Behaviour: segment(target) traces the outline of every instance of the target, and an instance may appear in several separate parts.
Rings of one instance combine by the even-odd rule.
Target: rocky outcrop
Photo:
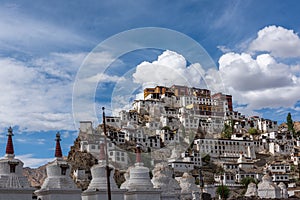
[[[88,177],[88,180],[84,181],[80,181],[76,182],[77,186],[82,189],[85,190],[86,190],[89,184],[92,177],[91,176],[91,170],[90,172],[91,167],[97,163],[97,159],[91,154],[87,152],[81,152],[80,149],[80,140],[78,137],[74,142],[74,144],[70,149],[67,160],[70,165],[72,166],[71,168],[71,172],[73,172],[76,170],[81,169],[79,170],[84,170]],[[75,181],[75,178],[73,174],[72,177]]]
[[[296,132],[300,131],[300,121],[296,121],[294,122],[294,126],[295,132]],[[287,124],[285,122],[280,125],[278,126],[281,128],[288,128]]]
[[[47,177],[46,170],[46,164],[36,168],[32,169],[28,167],[25,167],[23,170],[23,175],[28,178],[29,183],[32,187],[39,188],[40,188],[42,184],[46,178]]]

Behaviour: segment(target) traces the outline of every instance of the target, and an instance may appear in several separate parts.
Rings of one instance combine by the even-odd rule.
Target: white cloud
[[[300,57],[300,39],[298,35],[292,30],[289,30],[284,28],[280,26],[276,26],[272,25],[264,28],[258,32],[257,38],[250,43],[249,49],[252,51],[263,51],[270,52],[271,55],[277,57],[285,58]]]
[[[223,45],[218,45],[217,48],[224,53],[225,53],[232,52],[230,51],[232,50],[227,47]]]
[[[46,140],[44,139],[37,139],[37,144],[38,144],[42,145],[45,144]]]
[[[300,100],[300,95],[298,91],[300,91],[300,66],[294,61],[300,58],[300,38],[291,30],[287,30],[281,27],[270,26],[264,28],[258,32],[258,37],[250,43],[250,45],[248,49],[257,51],[270,52],[261,54],[257,53],[252,55],[248,53],[236,53],[234,52],[226,53],[219,58],[219,68],[223,81],[229,92],[233,97],[236,103],[246,105],[246,107],[242,107],[236,108],[240,111],[244,111],[247,114],[256,114],[253,110],[265,108],[293,108],[296,102]],[[279,61],[278,57],[287,59]]]
[[[67,131],[65,132],[63,132],[62,135],[63,138],[67,138],[70,137],[70,133]]]
[[[55,159],[53,158],[37,158],[32,154],[23,154],[25,155],[20,155],[16,156],[16,158],[21,160],[24,164],[24,167],[36,168],[42,165],[46,164],[51,161]]]
[[[134,74],[133,73],[134,82],[141,84],[145,87],[145,86],[149,87],[150,85],[154,86],[159,85],[163,85],[170,86],[174,84],[185,85],[190,86],[201,87],[205,86],[203,78],[205,76],[205,72],[199,63],[194,64],[187,66],[187,62],[183,56],[174,52],[167,50],[160,55],[156,61],[150,62],[145,61],[138,65]]]
[[[223,80],[226,85],[231,87],[241,92],[246,91],[255,90],[259,90],[271,88],[276,88],[281,87],[290,86],[294,85],[293,79],[293,75],[289,66],[285,64],[276,62],[273,57],[268,54],[259,55],[256,59],[251,57],[251,55],[244,53],[240,54],[236,53],[227,53],[220,57],[219,62],[219,68],[222,75]]]
[[[72,106],[71,108],[72,97],[73,81],[77,70],[80,64],[84,54],[63,54],[61,55],[56,53],[47,58],[40,58],[26,62],[18,61],[12,58],[0,58],[0,89],[1,95],[0,100],[1,116],[0,128],[17,125],[21,131],[57,130],[62,129],[73,130],[74,126],[72,118]]]
[[[122,77],[117,76],[113,75],[111,76],[106,74],[100,73],[99,73],[95,75],[86,79],[86,81],[91,82],[97,83],[100,82],[116,82],[124,80],[124,78]]]

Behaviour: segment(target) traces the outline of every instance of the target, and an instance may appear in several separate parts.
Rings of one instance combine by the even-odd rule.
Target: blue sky
[[[216,69],[203,72],[205,78],[214,77],[217,72],[222,78],[222,83],[226,88],[225,92],[232,94],[236,109],[247,115],[258,115],[281,122],[285,120],[287,112],[291,112],[294,120],[300,120],[300,65],[299,12],[300,2],[296,0],[282,1],[277,0],[221,1],[217,0],[173,1],[92,1],[20,1],[2,0],[0,6],[0,81],[1,87],[0,106],[1,150],[5,155],[6,131],[9,126],[14,127],[15,154],[24,160],[26,166],[36,167],[53,159],[55,132],[61,131],[63,152],[66,156],[70,146],[77,135],[77,128],[72,108],[74,83],[78,72],[83,63],[92,58],[91,53],[95,47],[107,39],[121,32],[137,28],[152,27],[165,28],[179,32],[194,40],[202,46],[215,63]],[[133,95],[138,94],[142,87],[150,84],[143,81],[150,77],[145,75],[147,69],[157,69],[158,75],[153,75],[153,83],[166,84],[176,83],[178,76],[183,76],[179,72],[184,71],[191,83],[202,85],[193,75],[193,69],[203,70],[205,66],[190,62],[177,52],[165,51],[168,49],[148,49],[136,51],[123,55],[112,63],[105,71],[106,76],[94,73],[97,84],[95,92],[96,107],[108,106],[108,113],[113,110],[110,104],[112,97],[111,91],[114,90],[114,100],[127,108]],[[130,95],[123,94],[123,99],[119,92],[125,79],[132,90]],[[96,121],[87,112],[80,119]],[[218,81],[211,80],[210,86],[218,88]],[[109,55],[100,54],[101,59],[110,59]],[[175,71],[180,74],[171,74],[164,69]],[[160,74],[169,74],[170,77],[162,78]],[[96,117],[100,117],[98,110]]]

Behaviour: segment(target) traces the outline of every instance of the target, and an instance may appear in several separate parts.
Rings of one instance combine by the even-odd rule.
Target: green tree
[[[229,126],[226,122],[224,125],[224,128],[222,132],[221,137],[225,139],[230,139],[233,132],[232,125],[230,124]]]
[[[252,135],[258,135],[259,132],[258,131],[256,128],[250,128],[248,131],[249,134]]]
[[[287,117],[286,121],[287,119],[287,122],[288,130],[292,132],[294,134],[295,134],[294,125],[292,118],[291,113],[288,113]]]
[[[207,154],[202,158],[202,161],[207,163],[210,162],[211,157],[209,156],[211,155]]]
[[[227,199],[229,197],[230,193],[230,191],[228,187],[224,185],[220,185],[219,187],[218,185],[216,192],[221,198],[222,199]]]
[[[246,177],[241,180],[241,184],[244,185],[245,188],[249,187],[248,186],[251,182],[257,184],[257,180],[251,177]]]

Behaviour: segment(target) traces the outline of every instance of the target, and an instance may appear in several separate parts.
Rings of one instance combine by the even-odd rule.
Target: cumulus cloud
[[[73,130],[74,128],[71,112],[72,92],[73,81],[75,76],[76,71],[74,65],[78,67],[81,63],[77,63],[80,59],[76,61],[63,58],[58,54],[48,58],[41,58],[25,62],[7,57],[6,58],[0,57],[0,85],[2,86],[0,89],[1,94],[0,103],[1,110],[0,117],[1,117],[0,128],[17,125],[21,131],[57,130],[64,129]],[[76,57],[82,58],[84,56],[73,54],[73,60]],[[52,62],[46,62],[50,60]]]
[[[264,28],[258,32],[258,37],[250,42],[248,49],[256,51],[256,54],[242,52],[240,53],[232,52],[226,53],[219,58],[219,69],[224,83],[228,90],[233,96],[236,103],[246,105],[246,107],[237,108],[241,111],[244,111],[248,113],[256,113],[252,111],[264,108],[292,108],[300,99],[300,95],[298,91],[300,91],[300,66],[294,61],[300,58],[300,40],[298,36],[294,31],[285,29],[281,27],[271,26]],[[281,58],[285,58],[285,60],[278,60]],[[265,53],[258,52],[261,51]]]
[[[292,30],[289,30],[279,26],[272,25],[264,28],[258,32],[257,37],[257,38],[253,40],[250,44],[249,49],[252,51],[261,51],[270,52],[271,55],[276,57],[287,58],[300,57],[300,39],[298,35]]]
[[[199,63],[192,64],[187,67],[187,62],[185,58],[181,55],[177,53],[172,51],[166,50],[160,55],[156,61],[150,62],[145,61],[138,65],[134,74],[133,75],[134,82],[141,84],[144,86],[150,86],[163,85],[170,86],[174,84],[178,84],[183,85],[199,87],[205,87],[204,80],[205,72],[202,67]]]
[[[276,88],[288,86],[293,86],[295,83],[293,79],[294,75],[289,71],[291,70],[289,66],[282,63],[277,63],[271,55],[265,54],[259,55],[256,59],[251,57],[251,55],[244,53],[240,54],[236,53],[227,53],[220,57],[219,62],[219,69],[222,75],[224,83],[232,88],[241,92],[253,90],[261,90],[271,88]]]

